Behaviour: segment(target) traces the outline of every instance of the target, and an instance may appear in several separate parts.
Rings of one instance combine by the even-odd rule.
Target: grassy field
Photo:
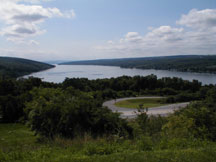
[[[0,162],[8,161],[15,162],[13,161],[49,162],[65,162],[69,161],[78,162],[103,162],[101,161],[112,162],[161,162],[216,162],[216,144],[203,141],[178,140],[156,143],[149,137],[144,137],[136,140],[132,140],[113,138],[112,140],[104,138],[97,139],[93,139],[88,136],[78,139],[70,140],[58,138],[53,142],[45,140],[39,140],[40,138],[34,135],[26,126],[18,124],[0,124]]]
[[[169,104],[163,103],[162,99],[163,100],[164,99],[156,98],[146,98],[144,99],[131,99],[117,102],[116,104],[115,102],[115,106],[119,107],[130,108],[139,108],[140,105],[144,106],[143,107],[143,108],[147,108],[156,107],[168,105]]]
[[[36,147],[39,145],[35,142],[37,141],[37,136],[34,136],[34,133],[29,130],[28,128],[20,124],[0,124],[0,150],[5,151],[17,150],[18,149],[27,150],[31,147]]]

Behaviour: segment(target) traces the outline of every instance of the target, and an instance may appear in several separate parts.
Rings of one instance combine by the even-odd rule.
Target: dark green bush
[[[93,99],[88,95],[84,93],[80,92],[79,94],[73,95],[74,93],[69,90],[64,91],[60,89],[40,88],[36,88],[31,92],[33,100],[27,103],[26,106],[25,112],[28,116],[29,123],[35,132],[47,137],[52,138],[56,135],[59,135],[65,137],[72,138],[76,136],[82,136],[86,133],[90,133],[93,137],[112,134],[119,134],[120,136],[124,136],[131,132],[131,128],[127,124],[125,120],[119,118],[119,114],[113,113],[109,109],[101,107],[100,103]]]

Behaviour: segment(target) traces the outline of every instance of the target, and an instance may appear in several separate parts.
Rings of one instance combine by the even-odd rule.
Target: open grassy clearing
[[[178,140],[156,143],[152,142],[150,137],[146,137],[134,140],[122,139],[115,139],[109,140],[105,138],[93,139],[88,136],[71,140],[67,139],[58,138],[53,142],[45,140],[42,142],[38,142],[38,137],[33,135],[33,134],[26,126],[19,124],[0,124],[0,162],[9,161],[15,161],[50,162],[68,161],[81,162],[99,162],[103,161],[112,162],[116,161],[123,162],[158,162],[156,161],[165,162],[207,162],[205,161],[214,162],[216,158],[216,145],[213,143],[207,143],[203,141]]]
[[[142,105],[143,108],[147,108],[156,107],[168,105],[168,104],[163,102],[163,99],[159,98],[146,98],[142,99],[132,99],[120,101],[114,104],[116,105],[114,106],[128,108],[132,108],[136,109],[140,107],[138,106]]]
[[[34,151],[16,152],[12,152],[8,154],[0,154],[0,158],[1,162],[8,162],[6,161],[15,162],[13,161],[20,162],[30,161],[33,162],[105,162],[103,161],[110,162],[165,162],[215,162],[216,155],[215,154],[215,150],[205,149],[196,150],[194,149],[178,150],[150,151],[138,151],[134,152],[128,151],[123,153],[105,154],[99,154],[87,155],[78,153],[74,153],[73,150],[67,149],[61,148],[63,149],[53,148],[42,148],[42,149]]]
[[[5,151],[21,149],[22,150],[27,150],[31,147],[35,147],[40,146],[36,143],[37,139],[37,136],[34,135],[34,133],[30,131],[27,127],[21,124],[0,124],[0,150]]]

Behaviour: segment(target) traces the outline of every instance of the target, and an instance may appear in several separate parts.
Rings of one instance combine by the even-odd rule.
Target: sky
[[[81,60],[111,58],[142,57],[157,56],[182,55],[200,54],[205,55],[212,55],[216,54],[216,0],[0,0],[0,56],[19,57],[41,61],[64,60]]]

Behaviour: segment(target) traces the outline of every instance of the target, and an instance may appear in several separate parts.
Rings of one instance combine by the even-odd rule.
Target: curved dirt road
[[[128,108],[124,108],[116,107],[115,104],[117,102],[130,99],[136,99],[153,98],[164,98],[162,97],[133,97],[129,98],[124,98],[113,100],[107,101],[103,103],[103,106],[107,107],[113,111],[113,112],[117,112],[121,113],[121,117],[124,118],[135,118],[137,110],[135,109]],[[186,107],[189,103],[190,102],[184,102],[186,103],[181,103],[168,105],[164,106],[148,108],[148,110],[147,114],[150,115],[158,115],[165,116],[169,114],[174,112],[174,111],[179,109],[182,108]]]

